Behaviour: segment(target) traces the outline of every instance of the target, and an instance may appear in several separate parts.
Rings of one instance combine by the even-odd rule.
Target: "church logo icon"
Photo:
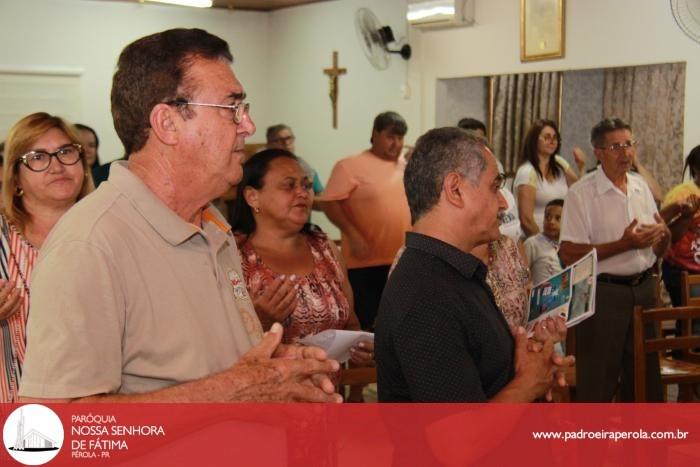
[[[53,410],[40,404],[27,404],[16,409],[11,413],[5,422],[3,432],[3,445],[10,456],[24,465],[42,465],[53,459],[60,451],[64,438],[64,432],[62,422]]]

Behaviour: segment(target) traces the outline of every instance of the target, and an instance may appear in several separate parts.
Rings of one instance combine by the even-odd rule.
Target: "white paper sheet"
[[[326,330],[314,335],[304,337],[299,341],[304,344],[316,346],[325,349],[330,358],[337,360],[342,363],[350,359],[350,348],[363,341],[374,341],[374,334],[372,333],[361,331],[335,330]]]

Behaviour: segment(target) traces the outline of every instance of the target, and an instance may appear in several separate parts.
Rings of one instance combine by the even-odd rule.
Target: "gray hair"
[[[486,160],[484,156],[485,143],[483,139],[459,128],[446,127],[431,130],[420,137],[417,141],[412,155],[407,165],[404,176],[404,186],[411,214],[412,224],[417,221],[438,203],[442,189],[442,185],[445,178],[450,172],[456,172],[475,186],[479,185],[481,175],[486,167]]]
[[[286,129],[291,131],[291,128],[287,125],[282,123],[280,124],[274,125],[267,128],[266,135],[266,140],[268,144],[275,141],[279,133]]]
[[[606,135],[611,132],[618,130],[627,130],[631,131],[631,126],[620,118],[605,118],[594,126],[591,131],[591,143],[594,148],[600,148],[604,141]]]

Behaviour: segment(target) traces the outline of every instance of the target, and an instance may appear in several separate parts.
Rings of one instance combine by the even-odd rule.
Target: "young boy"
[[[546,206],[543,227],[543,231],[534,236],[527,239],[524,244],[527,256],[533,284],[536,285],[543,281],[552,275],[563,270],[558,255],[561,216],[563,207],[563,199],[556,199],[549,202]]]

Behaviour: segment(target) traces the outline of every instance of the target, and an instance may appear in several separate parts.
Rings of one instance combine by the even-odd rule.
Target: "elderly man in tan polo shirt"
[[[46,242],[32,280],[32,314],[28,326],[28,343],[20,394],[24,400],[167,401],[229,401],[262,400],[340,401],[327,375],[338,369],[338,363],[327,359],[322,349],[280,346],[282,331],[278,324],[265,337],[245,287],[239,257],[230,227],[210,203],[241,180],[244,139],[255,131],[241,85],[231,68],[232,57],[226,42],[200,29],[174,29],[140,39],[125,48],[119,58],[111,95],[114,125],[130,159],[113,166],[108,181],[74,210],[68,212]]]

